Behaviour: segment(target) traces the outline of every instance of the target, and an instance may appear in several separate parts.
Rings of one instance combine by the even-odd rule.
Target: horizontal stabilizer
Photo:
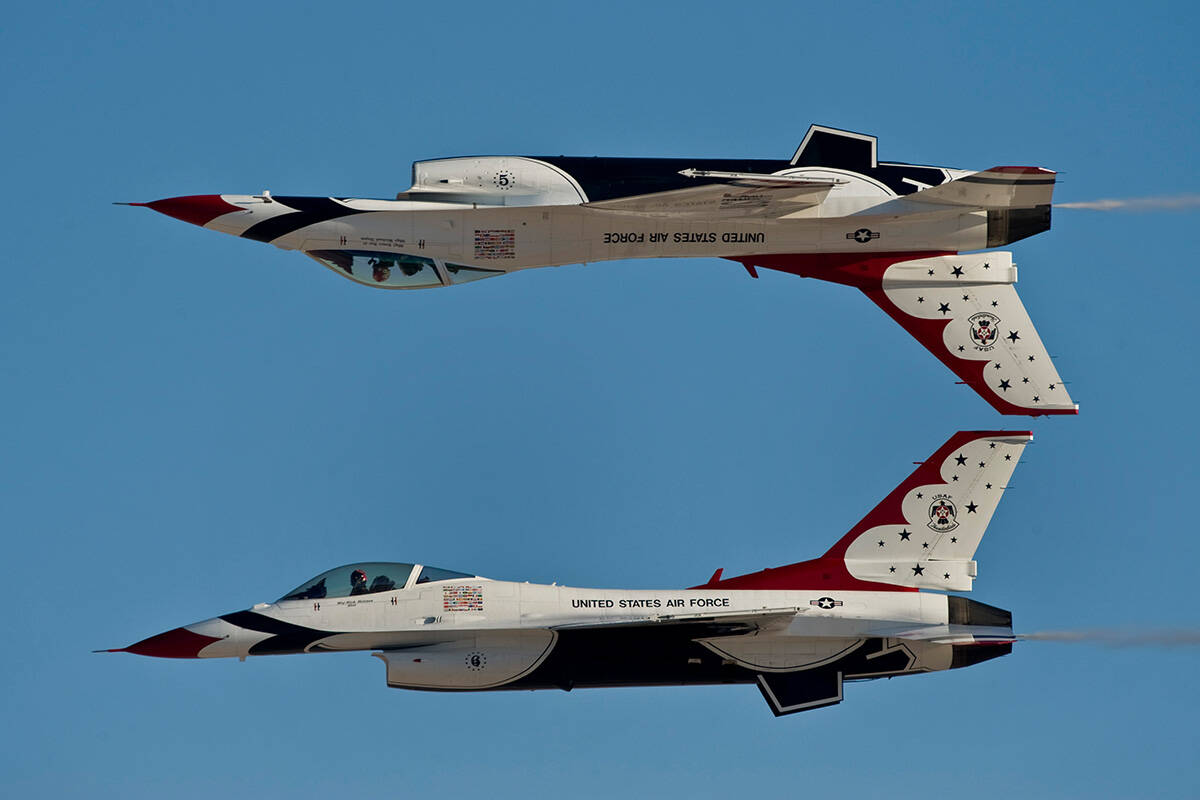
[[[905,199],[916,202],[987,209],[1023,208],[1050,205],[1057,173],[1038,167],[1005,166],[974,173],[956,179],[909,195]]]

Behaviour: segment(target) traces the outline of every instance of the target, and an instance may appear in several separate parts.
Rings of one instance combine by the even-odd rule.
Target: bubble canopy
[[[311,579],[280,598],[276,602],[344,597],[403,589],[407,584],[415,569],[420,571],[415,582],[419,584],[437,581],[472,578],[476,576],[465,573],[408,563],[392,562],[361,562],[341,566],[327,571]]]

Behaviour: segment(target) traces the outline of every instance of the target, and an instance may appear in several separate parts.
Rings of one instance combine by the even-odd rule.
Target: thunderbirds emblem
[[[999,317],[993,314],[985,312],[980,312],[969,317],[970,333],[973,342],[977,350],[986,351],[993,349],[997,341],[999,322]]]
[[[959,526],[956,520],[957,509],[951,498],[947,495],[936,495],[930,506],[928,527],[938,532],[947,532],[955,529]]]

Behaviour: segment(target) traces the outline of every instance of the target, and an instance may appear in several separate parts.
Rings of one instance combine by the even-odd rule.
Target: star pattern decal
[[[1040,400],[1040,396],[1036,395],[1032,398],[1034,403],[1038,403]]]
[[[958,349],[958,352],[963,352],[965,351],[965,347],[961,345],[959,345],[957,349]]]
[[[977,509],[977,505],[972,502],[967,505],[967,509],[968,513],[976,513]]]
[[[1010,387],[1010,383],[1007,379],[1003,379],[998,387],[1002,390],[1007,391]]]
[[[959,266],[955,266],[952,270],[951,274],[955,277],[962,277],[963,273],[963,269]]]
[[[965,456],[960,453],[959,455],[955,457],[956,463],[961,466],[965,464],[967,460]]]
[[[919,303],[923,303],[924,301],[924,297],[922,296],[918,296],[917,301]]]
[[[993,300],[991,303],[992,308],[993,307],[997,307],[998,305],[998,301]]]
[[[1004,457],[1005,461],[1011,461],[1011,456],[1010,454],[1006,454]]]
[[[1021,382],[1026,384],[1029,382],[1029,378],[1028,377],[1024,377]]]
[[[911,533],[905,529],[898,533],[902,541],[907,541],[910,539]]]
[[[982,265],[982,266],[985,270],[990,268],[990,264],[986,262]]]
[[[1014,331],[1010,331],[1009,335],[1004,338],[1007,338],[1013,343],[1020,339],[1018,332]]]
[[[991,442],[990,444],[989,442],[989,449],[994,449],[996,448],[996,444],[995,442]]]
[[[985,486],[986,489],[990,489],[992,488],[992,484],[990,483],[985,484]]]
[[[915,577],[916,576],[923,575],[924,568],[918,564],[912,568]]]
[[[922,549],[928,549],[928,544],[927,542],[923,542],[922,545]]]
[[[947,572],[948,573],[944,573],[944,579],[948,579],[947,580],[950,578],[950,574]]]
[[[968,301],[969,300],[969,296],[965,294],[962,297],[963,302],[964,301]]]
[[[928,275],[931,276],[932,276],[935,274],[933,269],[929,269],[928,271]]]
[[[957,543],[957,537],[951,537],[951,543]]]
[[[896,568],[895,566],[891,566],[889,569],[889,572],[894,573],[896,572]]]
[[[944,314],[949,313],[950,309],[949,304],[945,303],[941,303],[939,306],[939,312]]]
[[[987,465],[984,464],[986,463],[981,461],[980,463],[979,461],[978,467],[982,469],[983,468]]]
[[[885,543],[882,539],[878,541],[878,546],[881,547],[885,547]]]
[[[1031,362],[1032,362],[1035,360],[1035,356],[1033,355],[1029,355],[1028,357],[1028,361]]]
[[[917,499],[919,499],[923,498],[923,493],[918,492],[916,495]]]

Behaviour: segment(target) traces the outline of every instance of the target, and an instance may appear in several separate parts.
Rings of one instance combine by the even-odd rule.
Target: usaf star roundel
[[[996,346],[1000,319],[996,315],[986,312],[980,312],[969,317],[970,335],[975,348],[980,351],[989,351]]]
[[[950,497],[946,495],[936,495],[930,506],[928,528],[938,532],[947,532],[956,529],[958,525],[956,518],[957,510],[955,505]]]

